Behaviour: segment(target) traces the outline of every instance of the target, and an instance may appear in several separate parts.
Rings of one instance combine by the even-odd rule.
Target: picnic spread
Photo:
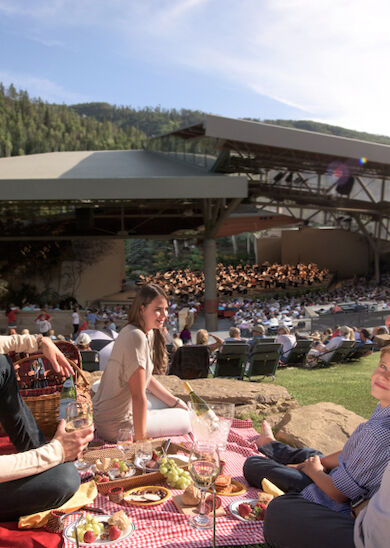
[[[158,469],[146,475],[132,475],[125,467],[121,477],[119,470],[117,478],[96,482],[98,495],[92,500],[82,498],[82,507],[87,506],[90,510],[81,509],[63,519],[63,532],[49,534],[45,529],[25,529],[26,537],[39,531],[50,536],[50,546],[56,547],[74,548],[76,544],[74,523],[83,528],[86,519],[91,521],[97,533],[96,540],[91,545],[109,545],[113,548],[142,548],[147,545],[151,548],[188,546],[193,548],[212,546],[213,530],[198,530],[188,524],[189,514],[197,511],[196,506],[187,508],[180,503],[183,490],[169,487]],[[243,476],[243,464],[248,456],[258,454],[257,447],[253,441],[259,434],[254,430],[251,420],[234,419],[229,433],[227,445],[222,455],[224,463],[222,483],[225,477],[231,477],[233,490],[227,494],[222,484],[218,494],[218,508],[216,514],[216,533],[215,544],[219,546],[264,543],[263,528],[263,520],[243,519],[238,511],[241,502],[257,501],[259,490],[248,486]],[[172,454],[178,451],[188,452],[194,441],[189,435],[171,438]],[[116,446],[106,444],[97,451],[90,451],[94,459],[94,452],[100,464],[104,460],[104,455],[115,455]],[[90,484],[96,485],[90,469],[80,473],[84,490],[91,493]],[[109,523],[112,515],[114,519],[124,517],[123,530]],[[1,541],[8,535],[0,523],[0,545],[5,546],[13,546]],[[19,523],[35,523],[31,515],[28,520],[20,518]],[[87,543],[80,542],[80,546],[88,546]],[[19,528],[17,535],[24,535]],[[8,526],[8,534],[13,536]]]

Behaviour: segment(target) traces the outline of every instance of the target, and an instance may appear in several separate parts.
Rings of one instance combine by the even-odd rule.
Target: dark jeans
[[[64,463],[39,474],[16,480],[0,483],[0,521],[10,521],[16,519],[20,516],[61,506],[76,492],[80,484],[80,476],[72,463]],[[7,356],[0,354],[0,422],[18,451],[22,452],[39,447],[46,443],[45,437],[18,391],[14,368]]]
[[[305,474],[297,469],[286,466],[288,464],[297,464],[302,462],[309,457],[315,455],[324,456],[321,452],[310,448],[296,449],[277,441],[273,441],[261,447],[260,451],[269,458],[265,458],[257,455],[248,457],[244,464],[244,476],[249,483],[257,488],[261,488],[261,482],[263,478],[267,478],[275,485],[285,492],[299,492],[313,481]]]
[[[354,520],[343,513],[336,512],[324,506],[308,501],[298,494],[291,493],[275,498],[267,508],[264,523],[264,533],[265,539],[270,548],[354,548],[353,536],[354,526]]]

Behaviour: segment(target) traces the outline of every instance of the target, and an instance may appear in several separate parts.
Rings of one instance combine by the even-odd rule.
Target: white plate
[[[238,506],[243,503],[246,503],[253,507],[254,506],[258,503],[258,499],[251,499],[245,498],[247,499],[241,499],[233,501],[228,507],[231,514],[237,519],[246,523],[256,523],[256,521],[244,519],[238,512]]]
[[[104,546],[116,543],[128,538],[133,534],[135,530],[135,526],[132,521],[128,528],[118,539],[110,541],[111,540],[96,540],[92,543],[79,542],[79,546]],[[66,527],[64,531],[64,535],[66,539],[70,541],[76,545],[76,541],[72,535],[77,519],[76,522],[73,522]],[[108,515],[93,515],[100,521],[107,521],[112,516]],[[76,525],[78,526],[86,522],[84,518]]]
[[[139,458],[136,457],[134,460],[134,466],[139,470],[143,471],[143,467]],[[159,471],[159,465],[158,465],[154,468],[148,468],[147,466],[145,467],[146,473],[160,472]]]

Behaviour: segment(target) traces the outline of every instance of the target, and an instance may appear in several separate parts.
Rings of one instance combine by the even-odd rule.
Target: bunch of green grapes
[[[166,480],[168,485],[173,488],[180,489],[186,489],[192,482],[189,472],[184,470],[177,465],[174,459],[169,459],[166,457],[162,457],[159,462],[160,462],[160,473],[164,476]]]
[[[94,517],[90,514],[86,514],[84,520],[81,524],[77,526],[77,531],[79,543],[84,541],[84,536],[87,531],[92,531],[97,539],[104,531],[104,523],[99,521],[96,517]],[[75,537],[75,530],[73,527],[72,532],[73,539]]]

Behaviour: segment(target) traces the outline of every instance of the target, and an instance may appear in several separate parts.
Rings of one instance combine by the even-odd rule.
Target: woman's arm
[[[221,338],[214,334],[209,333],[209,336],[213,337],[216,342],[212,344],[208,345],[210,349],[211,353],[212,352],[220,348],[222,345],[224,341]]]
[[[174,407],[179,408],[188,409],[185,403],[181,400],[177,398],[173,395],[158,381],[152,376],[147,387],[150,392],[164,403],[169,407]]]
[[[132,398],[132,409],[134,426],[135,438],[136,441],[146,439],[146,424],[147,410],[146,387],[146,375],[144,367],[139,366],[129,379],[129,386]]]

